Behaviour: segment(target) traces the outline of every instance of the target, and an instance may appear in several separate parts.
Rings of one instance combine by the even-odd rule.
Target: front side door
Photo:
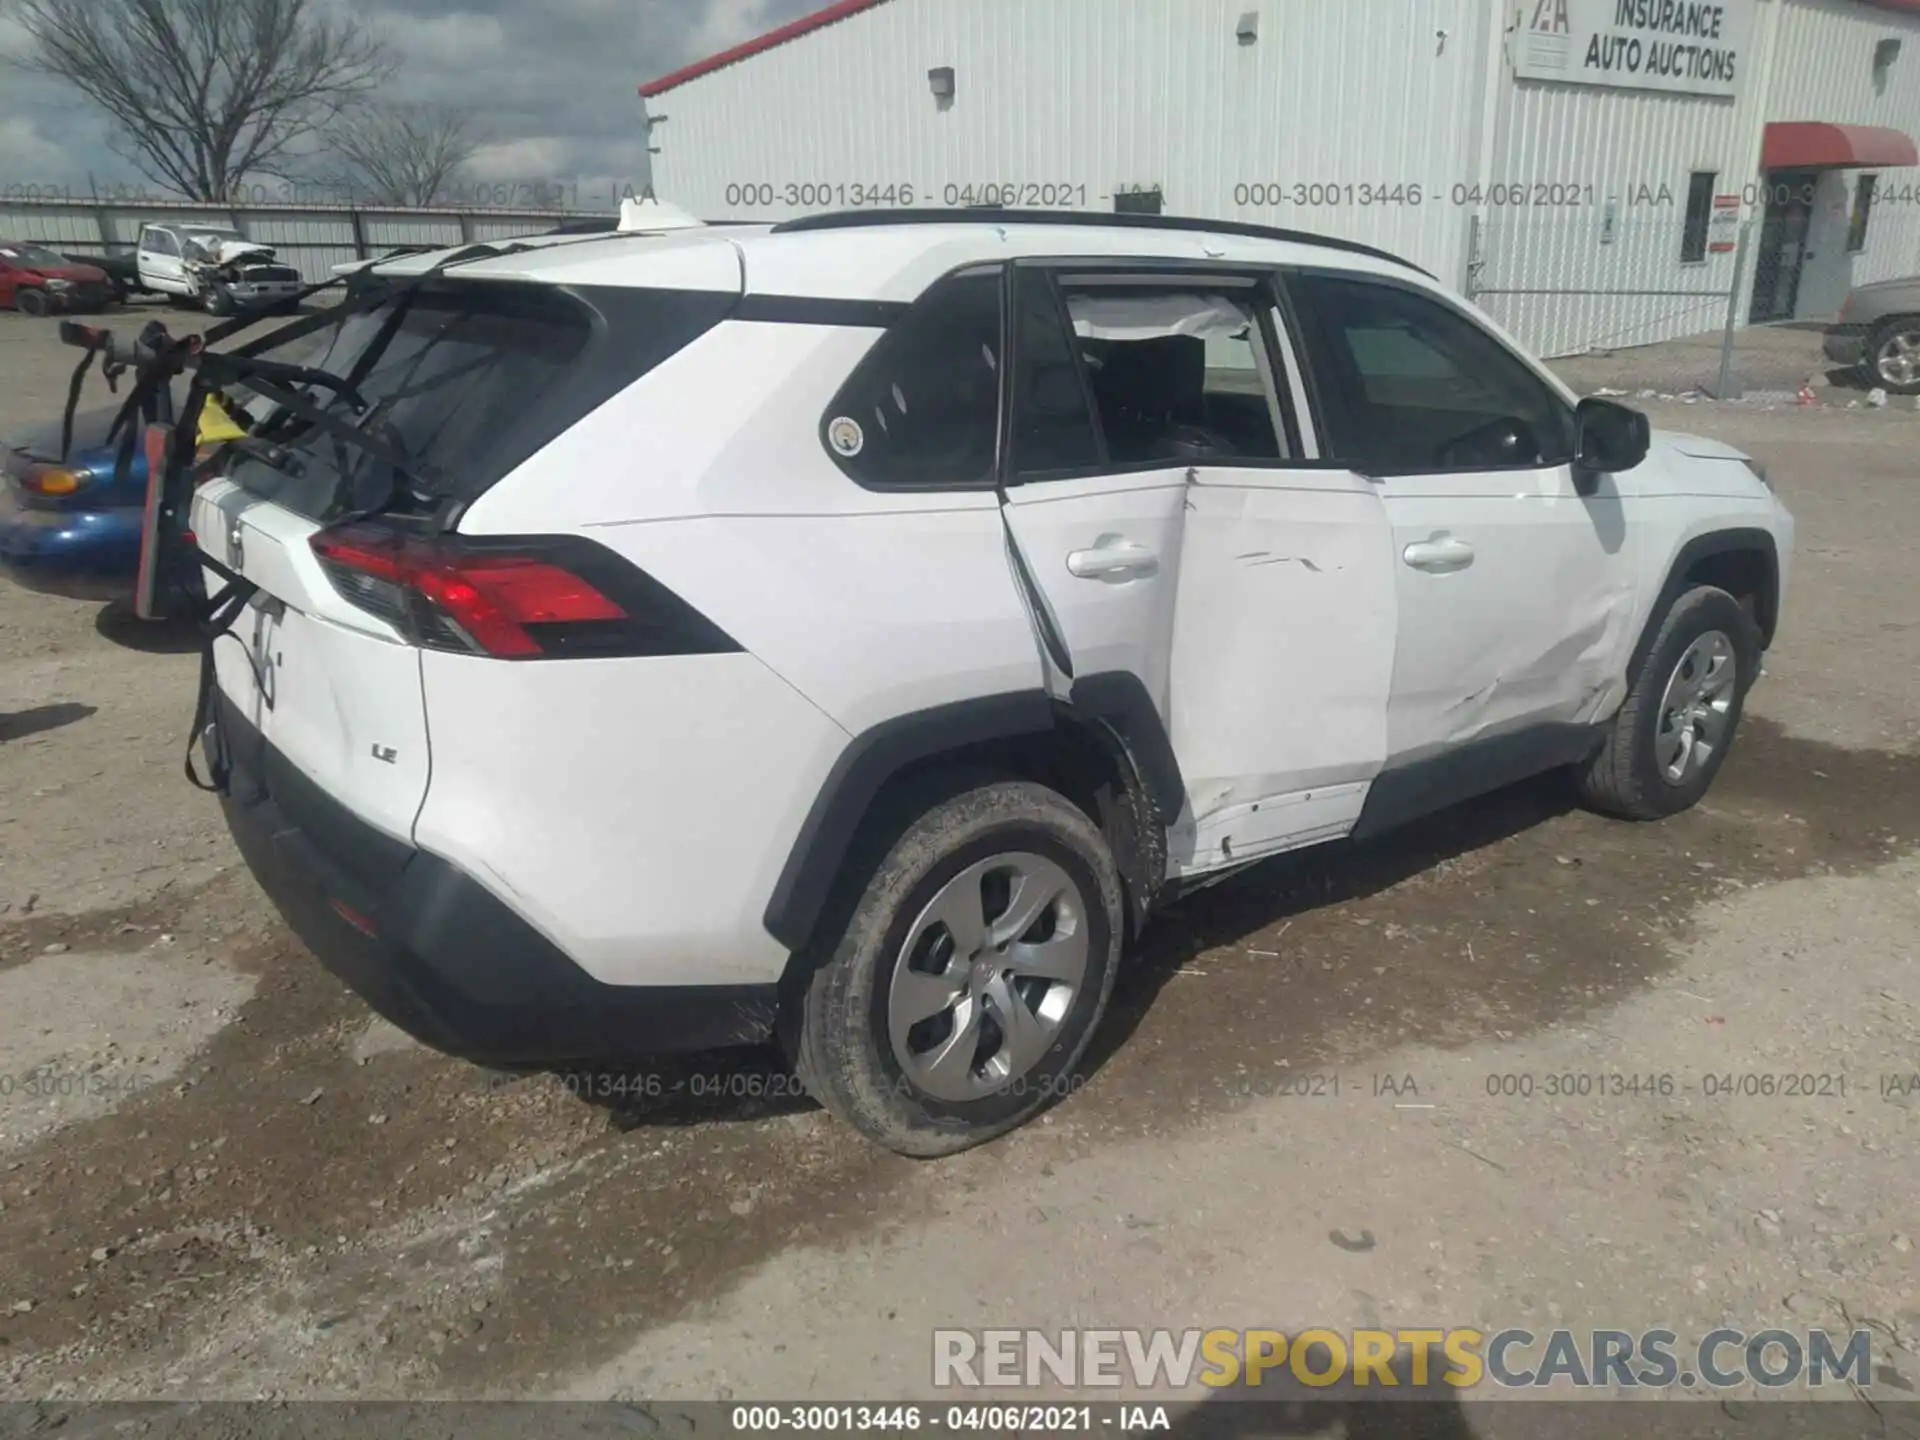
[[[1621,494],[1610,476],[1575,479],[1572,409],[1531,367],[1463,310],[1430,291],[1380,277],[1302,270],[1287,280],[1315,382],[1324,451],[1374,481],[1392,530],[1398,634],[1388,717],[1388,769],[1402,771],[1487,741],[1482,763],[1461,772],[1462,794],[1536,767],[1535,747],[1576,741],[1575,729],[1606,713],[1614,700],[1635,597]]]
[[[161,227],[147,226],[140,232],[136,266],[143,283],[170,293],[184,293],[187,288],[184,265],[180,255],[179,242],[172,232]]]
[[[1035,612],[1054,632],[1066,691],[1079,699],[1091,677],[1135,676],[1150,697],[1179,768],[1183,803],[1169,808],[1171,868],[1194,874],[1345,832],[1357,817],[1367,782],[1382,764],[1395,611],[1385,512],[1365,480],[1313,460],[1310,421],[1303,432],[1288,376],[1297,367],[1278,329],[1271,285],[1260,275],[1103,273],[1016,266],[1016,334],[1006,510],[1010,531],[1040,599]]]

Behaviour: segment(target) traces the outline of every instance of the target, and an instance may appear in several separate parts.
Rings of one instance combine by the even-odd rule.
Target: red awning
[[[1773,122],[1765,127],[1761,168],[1768,170],[1854,167],[1878,168],[1920,166],[1920,153],[1913,139],[1900,131],[1885,127],[1811,122]]]

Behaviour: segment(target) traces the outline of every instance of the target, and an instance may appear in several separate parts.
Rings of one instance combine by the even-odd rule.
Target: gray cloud
[[[507,184],[562,181],[577,185],[582,205],[645,183],[648,172],[640,83],[779,25],[818,5],[819,0],[434,0],[379,0],[351,7],[357,20],[389,38],[402,63],[390,98],[476,107],[486,142],[472,168],[474,179]],[[49,78],[6,68],[7,114],[0,123],[0,186],[37,185],[85,189],[90,174],[100,186],[142,183],[138,174],[110,151],[102,117]],[[19,53],[25,43],[16,25],[0,17],[0,56]]]

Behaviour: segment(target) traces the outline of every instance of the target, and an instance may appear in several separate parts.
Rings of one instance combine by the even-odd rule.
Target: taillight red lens
[[[627,619],[627,612],[587,581],[555,562],[535,555],[464,551],[456,541],[429,540],[366,525],[350,525],[314,534],[309,543],[344,597],[407,631],[415,642],[440,648],[464,648],[507,659],[548,654],[547,647],[526,627]]]

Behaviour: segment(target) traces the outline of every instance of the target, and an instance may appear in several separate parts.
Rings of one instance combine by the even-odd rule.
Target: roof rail
[[[773,224],[774,234],[909,224],[1005,223],[1071,225],[1088,227],[1178,231],[1246,236],[1319,246],[1384,260],[1436,280],[1432,273],[1398,255],[1362,243],[1324,235],[1248,223],[1195,217],[1072,210],[984,207],[878,209],[826,212]]]

